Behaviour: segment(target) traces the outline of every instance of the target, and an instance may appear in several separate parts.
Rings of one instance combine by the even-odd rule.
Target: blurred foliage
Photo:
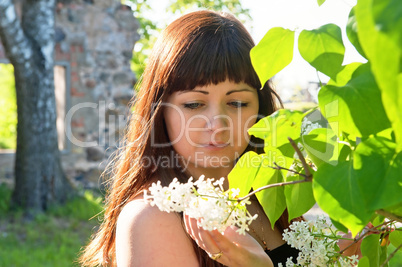
[[[140,24],[138,32],[140,36],[140,40],[135,45],[131,67],[139,79],[144,71],[147,61],[147,59],[158,36],[161,29],[166,27],[166,25],[161,25],[152,11],[151,1],[147,0],[126,0],[122,3],[129,5],[132,8],[134,15],[138,20]],[[229,12],[233,14],[243,22],[251,20],[249,10],[242,7],[240,0],[203,0],[199,1],[191,0],[183,0],[173,1],[171,0],[167,5],[166,12],[173,17],[190,11],[204,9]],[[156,0],[152,3],[156,4]]]
[[[0,148],[12,149],[16,149],[16,136],[17,114],[16,91],[15,92],[14,72],[12,64],[0,64],[0,89],[1,93],[0,102]]]

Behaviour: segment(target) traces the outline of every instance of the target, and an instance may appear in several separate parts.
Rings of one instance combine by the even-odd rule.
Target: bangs
[[[172,45],[165,38],[165,43],[164,52],[171,54],[161,59],[160,64],[164,65],[163,77],[160,81],[162,87],[167,95],[169,95],[176,91],[180,91],[191,90],[198,86],[205,86],[211,84],[216,84],[229,80],[236,83],[243,82],[254,88],[259,89],[261,85],[257,75],[252,66],[250,56],[250,51],[254,44],[253,40],[241,23],[229,15],[222,16],[215,14],[207,14],[213,16],[208,18],[208,24],[203,25],[203,21],[198,21],[197,27],[182,28],[180,32],[177,32]],[[168,72],[165,68],[169,68]]]

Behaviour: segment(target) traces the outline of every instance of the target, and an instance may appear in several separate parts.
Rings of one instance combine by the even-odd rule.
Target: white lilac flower
[[[257,215],[252,216],[247,210],[246,205],[250,204],[249,200],[238,201],[239,189],[230,189],[223,192],[223,178],[216,181],[201,176],[197,181],[193,182],[191,177],[187,183],[181,183],[175,178],[168,186],[163,187],[160,181],[152,184],[148,191],[144,191],[144,199],[148,200],[152,206],[157,206],[161,211],[170,212],[184,212],[191,217],[198,219],[202,227],[207,230],[212,230],[216,229],[222,232],[229,226],[237,226],[239,233],[244,234],[249,230],[249,226],[253,220],[257,219]],[[286,261],[286,267],[295,266],[355,266],[358,262],[357,256],[346,257],[338,253],[336,242],[339,237],[332,231],[333,227],[326,221],[325,217],[321,216],[317,220],[312,222],[304,221],[297,221],[292,223],[289,228],[284,230],[283,239],[291,246],[299,250],[299,254],[297,258],[297,264],[294,264],[291,258]]]
[[[357,255],[355,255],[348,257],[341,255],[337,252],[337,248],[336,241],[339,237],[330,229],[334,228],[326,221],[325,217],[321,216],[315,221],[309,223],[305,221],[298,222],[294,222],[290,225],[289,229],[285,229],[283,235],[283,239],[289,244],[300,251],[298,256],[296,265],[288,259],[286,263],[286,267],[293,266],[355,266],[358,262]]]
[[[309,134],[312,130],[318,128],[322,128],[322,127],[319,122],[314,123],[310,121],[306,118],[303,118],[302,124],[301,135],[305,135]]]
[[[224,178],[215,181],[212,179],[206,179],[202,176],[194,183],[191,177],[187,183],[179,183],[176,178],[166,187],[162,187],[160,181],[153,183],[151,187],[144,193],[144,199],[148,200],[152,206],[157,206],[161,211],[170,212],[185,212],[188,216],[198,219],[201,226],[207,230],[212,230],[216,229],[222,232],[229,226],[233,225],[239,228],[237,231],[244,235],[252,221],[256,219],[257,215],[252,216],[246,209],[246,205],[250,204],[248,199],[238,201],[237,198],[240,192],[239,189],[231,189],[227,191],[223,191],[223,186]]]

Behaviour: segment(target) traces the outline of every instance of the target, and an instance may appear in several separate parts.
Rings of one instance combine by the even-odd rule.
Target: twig
[[[402,248],[402,244],[400,244],[388,257],[383,263],[380,267],[382,267],[386,266],[386,265],[390,260],[397,252],[398,250]]]
[[[354,244],[358,243],[358,242],[371,232],[377,231],[379,229],[376,229],[384,225],[389,224],[393,222],[393,220],[382,223],[382,224],[379,225],[369,229],[365,232],[359,236],[360,237],[354,239],[354,242],[353,242],[340,251],[339,250],[339,254],[341,254],[347,250],[350,247]]]
[[[269,166],[270,167],[274,169],[281,170],[286,170],[292,172],[301,176],[305,178],[307,178],[307,175],[301,173],[294,170],[288,169],[283,167],[279,165],[275,162],[274,161],[274,165],[277,167]]]
[[[296,152],[299,158],[300,159],[304,169],[305,170],[306,178],[307,179],[311,180],[312,178],[312,174],[311,174],[308,166],[304,157],[302,153],[298,147],[297,145],[292,138],[288,137],[288,139],[290,143]]]
[[[389,212],[382,209],[378,210],[376,210],[376,213],[380,215],[384,216],[396,221],[401,222],[402,222],[402,217]]]
[[[302,174],[286,168],[280,166],[276,163],[273,163],[277,166],[275,167],[270,166],[272,167],[270,168],[278,169],[282,169],[286,170],[291,171],[300,175],[306,179],[301,180],[271,184],[261,187],[251,192],[245,196],[241,198],[238,199],[238,201],[242,201],[247,198],[263,190],[274,187],[289,185],[307,182],[311,182],[312,180],[312,174],[311,174],[308,166],[302,153],[294,141],[294,140],[289,137],[288,138],[288,139],[290,143],[296,152],[302,164],[306,174]]]
[[[307,182],[311,182],[311,179],[306,178],[302,180],[301,180],[286,182],[277,183],[271,184],[261,187],[256,190],[253,191],[247,195],[243,197],[238,199],[238,201],[242,201],[247,198],[263,190],[273,187],[283,186],[288,185],[302,183]]]

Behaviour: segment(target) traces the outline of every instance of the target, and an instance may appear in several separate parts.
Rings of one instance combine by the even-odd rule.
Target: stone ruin
[[[95,1],[83,0],[59,0],[56,7],[55,85],[58,117],[59,145],[62,155],[62,164],[68,177],[72,182],[81,184],[85,187],[100,187],[100,176],[110,155],[115,151],[120,137],[125,127],[128,110],[127,105],[135,93],[134,86],[136,78],[130,67],[134,44],[139,38],[137,31],[139,23],[133,16],[131,8],[115,0],[99,0]],[[7,153],[0,153],[0,178],[9,182],[13,180],[13,168],[15,155],[12,150]],[[0,63],[8,63],[4,51],[0,42]]]

